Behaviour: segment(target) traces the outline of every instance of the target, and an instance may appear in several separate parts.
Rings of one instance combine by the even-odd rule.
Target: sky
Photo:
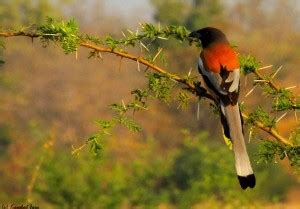
[[[151,22],[153,15],[154,11],[151,5],[151,0],[88,0],[91,2],[99,1],[100,5],[104,5],[105,10],[104,11],[108,16],[115,17],[119,17],[126,26],[135,26],[139,24],[137,23],[144,22]],[[287,15],[292,15],[296,13],[299,13],[300,9],[300,0],[290,0],[290,4],[295,8]],[[225,3],[229,7],[233,5],[234,3],[241,2],[241,0],[222,0],[221,2]],[[265,0],[267,7],[271,7],[274,0]],[[295,27],[300,28],[300,20]]]
[[[141,17],[146,18],[143,20],[151,20],[151,17],[153,13],[153,11],[149,2],[149,0],[104,0],[104,4],[106,9],[106,11],[116,12],[121,14],[118,16],[129,17],[134,18],[134,17],[133,13],[136,12],[136,14],[140,19]]]

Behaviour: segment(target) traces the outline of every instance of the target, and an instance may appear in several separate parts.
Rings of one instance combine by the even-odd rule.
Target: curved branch
[[[140,63],[166,76],[186,85],[190,88],[194,89],[195,88],[194,84],[188,83],[187,83],[186,79],[184,79],[174,74],[169,73],[166,71],[141,57],[135,56],[134,55],[123,52],[122,52],[109,48],[102,47],[90,44],[86,42],[82,42],[81,44],[80,42],[80,46],[91,49],[101,52],[114,54],[123,58],[126,58]]]
[[[39,34],[33,33],[29,33],[21,31],[19,32],[0,32],[0,36],[5,37],[10,37],[23,36],[32,38],[36,38],[42,36]]]
[[[267,133],[273,137],[278,141],[279,141],[284,144],[287,145],[292,145],[292,143],[287,139],[281,135],[273,128],[268,127],[264,126],[264,124],[258,121],[255,121],[254,124],[256,127],[262,130]],[[242,113],[242,117],[245,119],[248,119],[249,117],[246,113]]]
[[[200,96],[205,97],[215,102],[215,99],[208,93],[207,93],[205,89],[200,86],[197,82],[190,82],[186,79],[182,78],[175,74],[172,74],[168,72],[162,68],[157,66],[152,63],[141,57],[135,56],[134,55],[123,52],[118,51],[110,48],[94,45],[86,42],[82,42],[81,44],[80,42],[80,46],[98,51],[99,52],[109,53],[114,54],[123,58],[129,59],[137,62],[142,64],[151,69],[168,77],[180,83],[185,85],[189,91],[190,90],[192,93],[196,93],[196,95],[202,97]]]
[[[263,81],[268,84],[271,88],[277,92],[281,91],[280,90],[280,89],[272,80],[272,79],[265,80],[264,76],[258,71],[258,69],[254,70],[256,71],[253,71],[254,74],[258,79]],[[288,100],[291,102],[291,106],[293,110],[299,109],[300,108],[298,104],[295,101],[295,96]]]
[[[268,80],[264,81],[269,84],[268,85],[276,91],[279,91],[279,89],[274,83],[272,80]],[[262,75],[257,71],[259,70],[256,70],[252,72],[261,80],[262,80],[266,79],[262,76],[264,75]]]
[[[207,93],[205,89],[195,82],[191,83],[186,79],[179,77],[178,75],[172,74],[152,63],[141,57],[135,56],[131,54],[123,52],[118,51],[113,49],[92,44],[87,42],[81,42],[79,45],[82,47],[92,49],[99,52],[115,54],[115,55],[138,62],[155,71],[164,75],[186,86],[189,91],[196,94],[198,96],[202,96],[207,98],[215,102],[215,99],[211,95]],[[266,127],[265,125],[257,121],[253,124],[257,127],[267,133],[273,137],[278,141],[286,145],[292,145],[292,143],[286,138],[281,135],[273,128]],[[33,38],[41,37],[46,34],[39,34],[20,32],[0,32],[0,37],[6,37],[23,36]],[[242,113],[243,119],[247,119],[250,117],[246,113]],[[262,77],[257,71],[255,74],[260,78]],[[277,90],[277,87],[271,83],[273,88]],[[55,35],[54,33],[50,35]]]

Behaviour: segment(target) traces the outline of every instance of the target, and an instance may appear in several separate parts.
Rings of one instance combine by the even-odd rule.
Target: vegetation
[[[10,29],[4,23],[1,32],[0,53],[12,43],[3,43],[10,37],[22,36],[31,38],[34,44],[38,38],[46,49],[40,50],[46,53],[53,46],[59,46],[65,54],[74,55],[76,59],[89,58],[88,62],[110,59],[105,54],[116,55],[112,70],[123,71],[125,60],[130,60],[135,64],[126,68],[127,77],[122,80],[122,85],[115,86],[113,82],[114,74],[103,69],[101,76],[106,76],[104,80],[93,82],[89,91],[97,91],[102,88],[106,89],[105,95],[116,94],[125,90],[131,94],[124,99],[116,97],[102,101],[102,95],[98,104],[99,95],[94,94],[84,106],[67,109],[55,109],[46,114],[40,108],[40,115],[16,129],[14,124],[21,124],[27,116],[5,114],[4,118],[13,118],[10,122],[13,126],[4,124],[0,132],[0,149],[3,149],[0,160],[4,162],[10,159],[12,167],[8,163],[0,170],[23,171],[26,175],[11,177],[8,171],[4,172],[2,187],[5,192],[0,197],[4,201],[9,201],[13,193],[13,200],[19,203],[30,202],[37,204],[42,208],[155,208],[159,207],[180,208],[202,207],[215,208],[225,207],[234,208],[244,205],[257,207],[268,202],[283,201],[288,191],[296,181],[282,166],[274,163],[286,158],[296,173],[300,165],[299,125],[296,112],[299,108],[299,100],[297,95],[291,88],[278,85],[279,68],[274,70],[271,66],[263,67],[261,62],[249,55],[240,54],[241,70],[246,79],[253,81],[251,86],[245,93],[246,97],[251,97],[256,90],[265,98],[253,109],[252,101],[242,103],[243,116],[251,142],[252,159],[259,163],[255,168],[258,178],[257,189],[247,191],[242,194],[235,178],[232,153],[224,145],[213,139],[220,138],[220,134],[209,130],[199,132],[199,128],[181,131],[185,119],[198,113],[189,110],[196,103],[200,102],[199,114],[201,120],[201,112],[208,112],[202,105],[209,104],[211,116],[215,110],[212,98],[201,86],[196,72],[192,70],[178,71],[186,60],[174,67],[174,61],[178,55],[189,54],[191,49],[196,58],[195,47],[201,47],[188,38],[189,31],[185,26],[190,29],[213,22],[223,15],[220,2],[192,1],[185,5],[180,1],[152,1],[156,8],[155,18],[162,24],[144,23],[137,30],[123,29],[121,38],[115,35],[100,36],[82,33],[75,18],[66,21],[48,17],[45,22],[29,27]],[[80,115],[79,110],[84,111],[84,107],[95,107],[99,104],[108,104],[112,101],[109,107],[111,114],[105,109],[96,120],[99,130],[91,129],[83,134],[75,134],[84,126],[82,122],[73,123],[75,131],[70,136],[81,141],[65,141],[63,133],[68,133],[68,120],[63,121],[71,115]],[[11,101],[11,95],[26,103],[15,88],[19,83],[4,73],[0,74],[1,90],[4,99]],[[82,69],[80,76],[75,78],[79,93],[95,76],[88,77],[88,70]],[[286,112],[295,114],[294,120],[296,125],[289,127],[289,133],[279,129]],[[164,135],[155,134],[157,131],[146,131],[154,123],[145,123],[144,115],[156,113],[160,125],[154,124],[154,129],[160,128]],[[185,13],[185,18],[179,20],[176,16],[165,17],[165,3]],[[130,87],[130,81],[135,74],[142,75],[144,81]],[[68,116],[55,121],[57,112],[70,112]],[[63,92],[62,85],[57,89],[57,83],[50,82],[49,87]],[[178,123],[164,125],[164,117]],[[131,135],[122,129],[122,125],[130,131],[142,133]],[[27,166],[18,160],[28,155]],[[1,56],[1,65],[7,60],[7,54]],[[50,103],[53,99],[42,91],[41,95],[49,97],[46,101]],[[15,143],[11,141],[19,136],[23,139]],[[24,143],[28,138],[30,143],[20,150]],[[68,70],[70,79],[76,71]],[[3,109],[10,107],[3,99]],[[192,7],[201,8],[201,15]],[[35,155],[29,153],[32,148],[37,151]],[[73,145],[72,155],[67,150]],[[85,152],[87,146],[93,155]],[[269,178],[274,179],[275,184],[270,184]],[[18,183],[10,185],[11,179]],[[26,27],[27,21],[21,21]],[[89,53],[82,53],[85,48]],[[253,205],[254,198],[258,205]],[[11,63],[6,62],[3,68]],[[107,85],[99,87],[99,83]],[[95,112],[91,116],[95,120]],[[191,61],[188,66],[194,66]],[[34,89],[40,89],[32,84]],[[86,136],[86,141],[80,140]],[[272,163],[267,165],[260,162]],[[187,8],[181,10],[182,5]],[[167,115],[168,110],[171,116]]]

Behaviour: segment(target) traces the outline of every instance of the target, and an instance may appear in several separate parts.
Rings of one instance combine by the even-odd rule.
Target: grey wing
[[[199,58],[198,63],[199,72],[207,78],[205,80],[209,81],[210,84],[214,89],[213,90],[218,92],[220,94],[225,96],[239,91],[240,70],[236,69],[232,71],[227,71],[223,69],[223,71],[221,68],[221,73],[215,73],[211,71],[205,69],[203,62],[201,58]]]

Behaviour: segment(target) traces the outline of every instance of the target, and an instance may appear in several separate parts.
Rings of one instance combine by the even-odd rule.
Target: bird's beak
[[[189,36],[191,38],[193,38],[200,39],[201,37],[200,33],[196,32],[198,31],[194,31],[190,33]]]

